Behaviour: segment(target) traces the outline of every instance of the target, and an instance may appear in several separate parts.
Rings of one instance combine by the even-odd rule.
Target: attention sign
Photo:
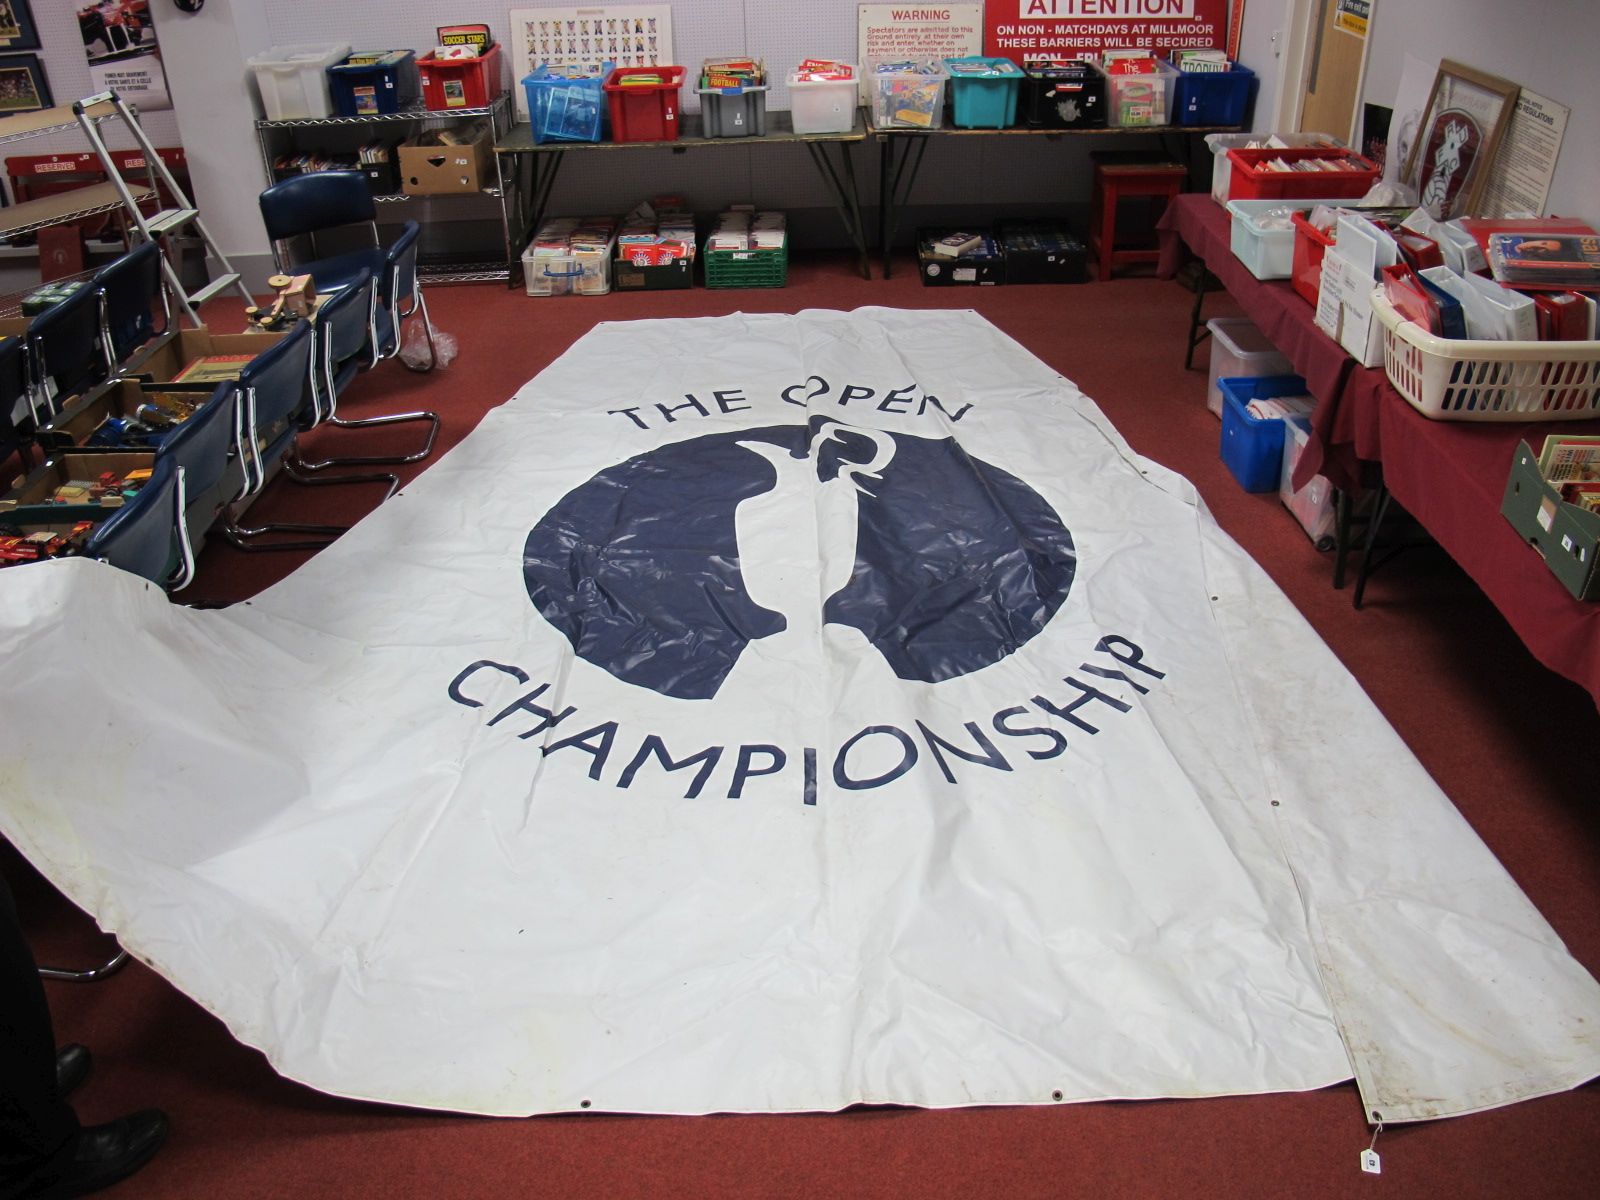
[[[1162,54],[1173,49],[1221,47],[1226,44],[1228,0],[991,0],[986,7],[986,53],[1022,62],[1026,58],[1063,57],[1110,48],[1150,48]]]

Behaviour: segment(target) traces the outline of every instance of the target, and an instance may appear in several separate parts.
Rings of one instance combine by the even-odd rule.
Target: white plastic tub
[[[1218,381],[1223,378],[1278,376],[1293,374],[1293,368],[1288,359],[1247,318],[1216,318],[1206,322],[1211,338],[1207,407],[1216,416],[1221,417],[1223,408],[1222,394]]]
[[[256,80],[265,119],[272,121],[326,118],[333,113],[326,68],[347,59],[351,52],[350,44],[278,45],[247,60]]]
[[[793,129],[796,134],[848,133],[854,129],[859,98],[860,79],[816,81],[797,80],[792,73],[787,84]]]
[[[1273,211],[1308,211],[1319,204],[1348,205],[1349,201],[1271,199],[1263,200],[1228,201],[1226,207],[1230,215],[1230,245],[1234,254],[1258,280],[1288,279],[1292,274],[1295,229],[1286,221],[1283,228],[1269,228],[1266,219]]]

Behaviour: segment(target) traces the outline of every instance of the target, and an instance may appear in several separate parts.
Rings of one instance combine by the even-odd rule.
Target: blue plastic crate
[[[353,117],[395,113],[415,102],[420,94],[419,74],[414,51],[388,51],[376,62],[356,64],[345,61],[326,68],[334,115]]]
[[[1220,452],[1223,461],[1240,485],[1248,492],[1276,492],[1279,486],[1284,438],[1284,422],[1280,419],[1257,419],[1249,414],[1247,406],[1251,400],[1306,394],[1305,380],[1298,375],[1223,378],[1218,381],[1223,400]]]
[[[607,62],[598,76],[570,78],[542,64],[521,81],[527,97],[532,137],[535,143],[558,142],[600,142],[605,130],[607,105],[603,84],[613,65]]]
[[[1178,71],[1174,106],[1176,117],[1175,123],[1181,125],[1244,125],[1251,97],[1256,84],[1256,76],[1253,70],[1231,61],[1227,72]]]
[[[1020,85],[1025,76],[1023,71],[1009,59],[978,56],[947,58],[943,62],[950,75],[950,87],[952,94],[952,124],[959,128],[1006,128],[1015,125]],[[978,65],[1001,71],[998,76],[960,74],[962,65]]]

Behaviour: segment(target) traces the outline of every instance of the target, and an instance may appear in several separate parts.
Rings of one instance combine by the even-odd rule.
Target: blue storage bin
[[[602,86],[614,65],[608,62],[602,66],[602,74],[591,77],[569,77],[543,63],[522,80],[528,103],[531,132],[534,143],[559,142],[598,142],[602,140],[606,124],[607,102]]]
[[[388,51],[375,62],[353,64],[346,60],[326,68],[334,114],[348,117],[377,115],[394,113],[415,103],[420,94],[419,74],[414,51]]]
[[[1279,487],[1284,438],[1284,422],[1280,419],[1257,419],[1249,414],[1246,407],[1251,400],[1307,393],[1304,378],[1293,375],[1223,378],[1218,381],[1223,400],[1220,452],[1225,464],[1244,490],[1251,492],[1276,492]]]
[[[1243,125],[1256,82],[1253,70],[1231,61],[1227,72],[1178,71],[1174,104],[1176,125]]]
[[[1006,128],[1015,124],[1020,86],[1025,73],[1009,59],[978,56],[946,58],[943,63],[949,73],[952,96],[952,124],[959,128]],[[978,67],[999,71],[999,75],[962,74],[964,68]]]

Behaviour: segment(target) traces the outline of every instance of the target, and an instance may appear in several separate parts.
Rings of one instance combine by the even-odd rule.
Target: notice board
[[[1150,48],[1163,55],[1173,49],[1222,47],[1226,46],[1229,0],[988,0],[985,13],[985,53],[1021,62],[1026,58],[1064,57],[1111,48]]]

